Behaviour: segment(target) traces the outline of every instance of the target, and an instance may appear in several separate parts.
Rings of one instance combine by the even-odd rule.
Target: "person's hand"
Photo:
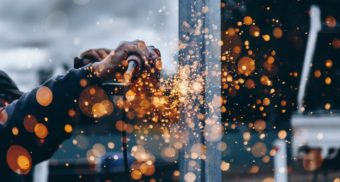
[[[98,48],[96,49],[90,49],[82,53],[81,52],[80,58],[87,58],[92,60],[96,62],[98,62],[102,60],[108,56],[112,50],[105,48]]]
[[[136,40],[137,41],[129,42],[124,42],[119,45],[116,49],[112,51],[103,59],[99,62],[94,63],[93,66],[95,73],[97,76],[105,81],[106,80],[113,79],[115,76],[114,70],[118,67],[127,66],[127,64],[126,59],[127,59],[129,55],[136,55],[140,57],[143,62],[147,67],[147,60],[149,56],[149,53],[146,45],[144,41]],[[98,54],[96,51],[91,51],[89,52],[95,53],[100,57],[106,53],[105,51],[100,51],[102,52]]]
[[[90,49],[82,53],[81,54],[79,57],[80,58],[76,57],[75,56],[73,66],[77,69],[89,64],[97,62],[99,62],[109,55],[109,54],[112,50],[105,48],[98,48],[96,49]]]

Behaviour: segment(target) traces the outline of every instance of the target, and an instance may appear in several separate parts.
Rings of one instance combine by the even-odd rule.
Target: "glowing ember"
[[[230,168],[230,163],[228,163],[224,161],[222,161],[220,167],[221,170],[224,171],[228,171]]]
[[[34,116],[32,115],[29,115],[25,116],[23,123],[24,125],[24,127],[27,131],[32,133],[33,131],[34,133],[34,128],[35,126],[38,122]]]
[[[7,158],[7,163],[11,170],[19,174],[27,174],[30,170],[32,166],[32,160],[30,155],[28,151],[24,148],[18,145],[12,145],[8,150],[6,160]]]
[[[243,22],[245,25],[249,25],[248,26],[252,24],[253,20],[250,16],[246,16],[243,18]]]
[[[194,182],[196,179],[196,175],[192,172],[187,172],[189,173],[185,174],[184,179],[186,182]]]
[[[43,86],[39,88],[36,93],[36,99],[38,103],[42,106],[48,106],[52,103],[53,99],[53,95],[51,90],[47,87],[45,86]]]
[[[278,137],[283,140],[284,139],[287,137],[287,132],[284,130],[280,130],[278,133]]]
[[[70,124],[66,124],[64,127],[64,131],[67,133],[71,133],[73,129],[71,125]]]
[[[260,120],[256,120],[254,124],[254,129],[259,132],[261,132],[265,130],[266,126],[266,122],[264,120],[258,119]]]
[[[283,32],[281,28],[279,27],[277,27],[273,29],[273,36],[277,39],[278,39],[282,38],[283,34]]]
[[[244,74],[246,76],[250,75],[255,69],[255,62],[252,58],[245,56],[246,57],[242,57],[238,62],[238,71],[240,74]]]
[[[136,170],[132,170],[131,174],[131,178],[134,180],[140,180],[142,178],[142,174],[141,171],[134,169]]]
[[[251,149],[252,154],[256,157],[261,157],[265,155],[267,151],[267,148],[265,144],[261,142],[257,142]]]
[[[12,133],[15,137],[16,136],[19,134],[19,129],[17,127],[13,127],[12,129]]]
[[[39,138],[42,139],[46,138],[47,134],[48,136],[48,131],[47,127],[43,124],[41,123],[39,123],[35,125],[34,130],[35,135]]]
[[[332,16],[327,16],[325,22],[327,26],[331,28],[335,28],[337,23],[336,19]]]

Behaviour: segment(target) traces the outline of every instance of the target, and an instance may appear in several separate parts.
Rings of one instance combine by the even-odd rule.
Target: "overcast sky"
[[[30,89],[37,84],[35,70],[41,67],[57,67],[62,62],[71,64],[74,57],[78,55],[83,51],[88,49],[101,47],[114,48],[120,41],[140,39],[145,40],[147,44],[161,48],[165,71],[174,72],[175,68],[173,63],[176,50],[178,31],[178,1],[174,0],[60,0],[56,1],[36,0],[2,0],[0,3],[0,55],[1,53],[0,69],[9,73],[15,80],[21,89],[26,90]]]

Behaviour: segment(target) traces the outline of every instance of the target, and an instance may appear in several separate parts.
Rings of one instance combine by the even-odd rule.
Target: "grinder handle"
[[[138,76],[137,75],[141,72],[142,68],[142,61],[139,56],[133,54],[133,55],[128,56],[127,60],[128,62],[128,66],[126,72],[124,74],[124,81],[125,83],[129,83],[133,80],[131,79]]]

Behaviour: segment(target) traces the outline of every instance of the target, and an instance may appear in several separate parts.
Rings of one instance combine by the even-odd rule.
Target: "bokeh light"
[[[48,130],[46,126],[45,125],[41,123],[37,123],[34,127],[34,132],[37,137],[41,139],[45,139],[46,138],[48,134]]]
[[[29,173],[32,167],[32,161],[30,153],[23,147],[18,145],[11,145],[7,152],[7,158],[6,156],[7,163],[11,170],[16,173],[21,174],[25,174]]]
[[[42,106],[48,106],[52,103],[53,99],[53,94],[51,90],[47,87],[46,86],[42,86],[37,90],[36,95],[36,99],[38,103]]]

